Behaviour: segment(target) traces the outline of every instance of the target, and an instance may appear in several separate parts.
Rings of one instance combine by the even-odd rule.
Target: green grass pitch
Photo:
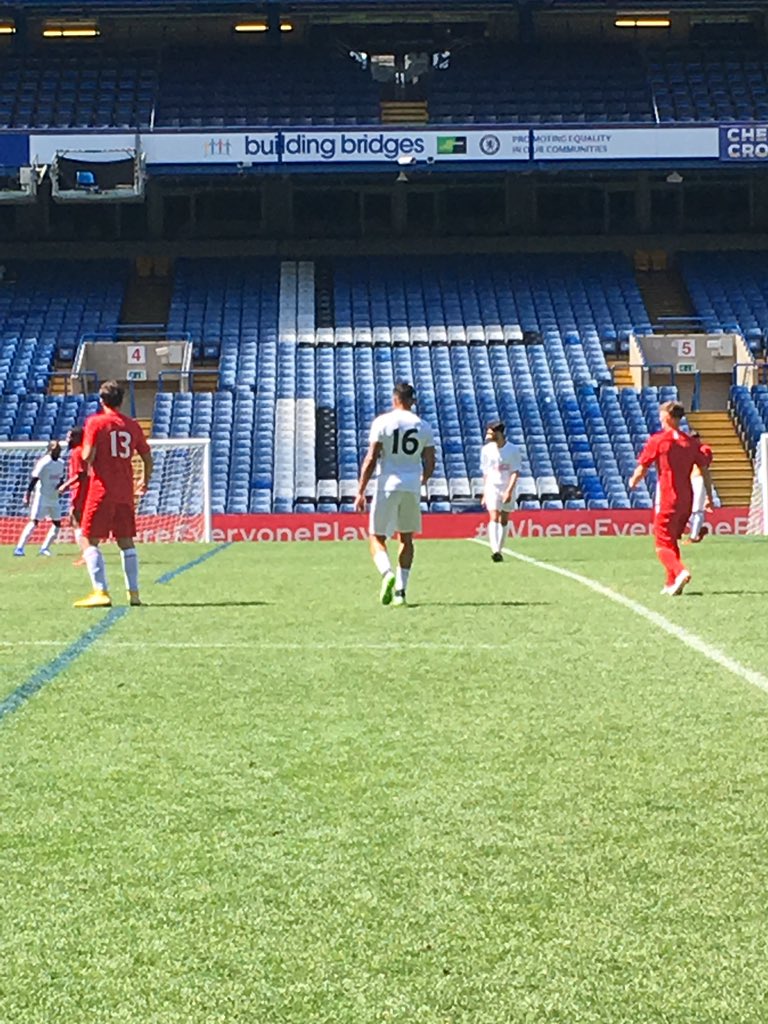
[[[0,719],[0,1020],[5,1024],[625,1024],[763,1024],[768,1019],[766,897],[768,889],[768,695],[623,607],[575,582],[511,559],[494,566],[486,549],[469,542],[421,542],[405,609],[377,605],[378,581],[363,544],[234,545],[163,586],[151,581],[201,553],[192,545],[142,549],[144,608],[131,610],[21,708]],[[634,599],[753,670],[767,672],[768,549],[762,541],[710,538],[687,555],[695,580],[683,599],[660,597],[661,575],[648,538],[514,541],[512,549],[584,574]],[[0,602],[0,702],[106,614],[74,611],[70,603],[89,588],[65,549],[56,559],[13,560],[4,548]],[[123,598],[116,551],[107,553],[116,598]]]

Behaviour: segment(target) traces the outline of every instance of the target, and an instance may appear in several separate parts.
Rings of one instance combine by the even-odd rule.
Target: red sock
[[[680,553],[678,545],[674,545],[674,547],[656,547],[657,556],[666,570],[667,576],[667,585],[671,585],[684,567],[680,559]]]

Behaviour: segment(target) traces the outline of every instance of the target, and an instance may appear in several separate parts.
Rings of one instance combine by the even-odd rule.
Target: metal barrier
[[[157,382],[157,392],[160,393],[164,391],[164,384],[167,379],[179,380],[180,385],[183,381],[191,391],[191,384],[193,379],[198,376],[205,377],[218,376],[218,367],[208,369],[174,369],[161,371],[158,375]]]
[[[737,385],[752,386],[753,382],[764,384],[768,381],[768,364],[744,363],[743,362],[734,364],[732,374],[732,384]],[[754,378],[752,382],[745,384],[743,380],[739,381],[739,371],[744,370],[744,378],[748,373]]]
[[[98,392],[100,382],[96,371],[85,371],[75,372],[59,370],[60,371],[50,371],[40,376],[47,390],[50,386],[52,380],[61,378],[65,381],[64,396],[79,394],[89,394]],[[76,381],[80,383],[81,390],[76,392],[73,385]],[[93,387],[88,387],[89,382]]]

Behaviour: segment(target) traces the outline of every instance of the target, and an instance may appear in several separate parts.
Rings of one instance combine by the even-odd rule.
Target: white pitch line
[[[302,642],[183,642],[119,641],[106,638],[99,643],[99,649],[112,648],[134,650],[206,650],[321,651],[330,650],[369,651],[429,650],[442,651],[448,650],[461,651],[510,651],[518,648],[513,644],[469,643],[407,642],[375,643],[334,641]],[[65,641],[59,640],[15,640],[0,640],[0,648],[60,648]]]
[[[522,562],[569,579],[582,585],[647,620],[691,649],[750,684],[768,693],[768,677],[757,671],[749,668],[683,627],[669,620],[659,613],[624,595],[588,577],[553,564],[541,561],[505,547],[504,553]],[[484,541],[473,538],[474,542],[487,546]]]

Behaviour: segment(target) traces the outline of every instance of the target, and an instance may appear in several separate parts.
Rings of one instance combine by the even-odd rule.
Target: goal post
[[[212,534],[210,439],[149,439],[154,468],[148,491],[137,503],[137,539],[141,542],[211,542]],[[15,545],[29,513],[23,501],[35,462],[47,451],[48,441],[0,441],[0,545]],[[65,494],[60,503],[63,523],[68,523],[69,499]],[[31,539],[33,543],[44,536],[47,526],[41,524]],[[61,541],[73,541],[72,531],[68,528],[62,531]],[[66,464],[68,457],[65,447],[62,457]]]
[[[748,521],[747,533],[753,535],[768,535],[768,433],[762,433],[759,439],[755,454],[753,485]]]

